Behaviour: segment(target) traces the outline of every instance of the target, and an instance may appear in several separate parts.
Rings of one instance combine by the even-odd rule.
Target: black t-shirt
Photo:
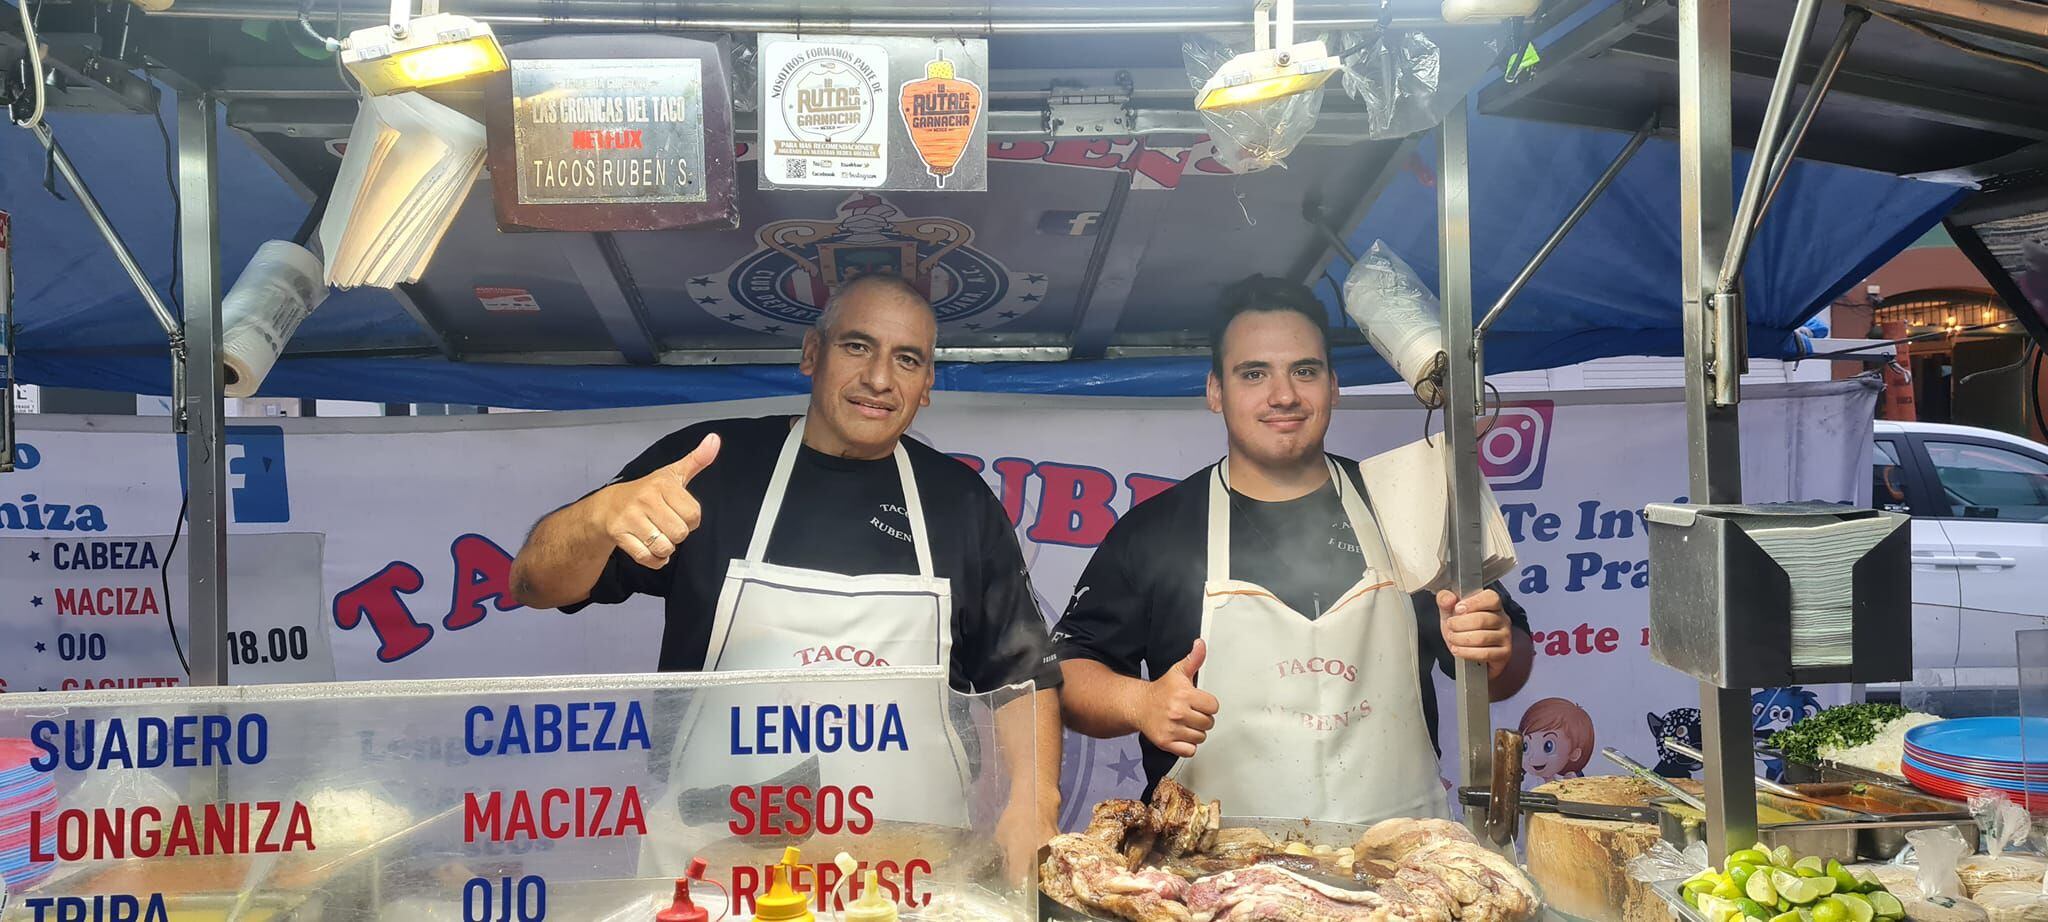
[[[1157,675],[1185,657],[1200,634],[1212,465],[1139,505],[1115,524],[1088,564],[1065,613],[1054,629],[1055,648],[1062,658],[1095,660],[1127,676]],[[1263,586],[1296,611],[1314,619],[1357,583],[1363,569],[1363,557],[1337,489],[1361,490],[1356,463],[1335,458],[1345,476],[1304,497],[1281,502],[1261,502],[1231,491],[1230,577]],[[1451,676],[1454,661],[1443,638],[1438,608],[1428,593],[1415,595],[1420,691],[1425,718],[1433,744],[1438,733],[1438,712],[1431,666]],[[1176,758],[1140,738],[1148,789],[1171,769]],[[1488,587],[1502,595],[1506,612],[1518,630],[1528,631],[1527,616],[1497,582]]]
[[[1034,678],[1040,690],[1059,685],[1060,675],[1009,518],[990,489],[971,468],[913,439],[902,439],[925,511],[935,575],[949,580],[953,607],[952,684],[961,691],[982,692]],[[688,487],[703,508],[702,522],[662,569],[647,569],[616,549],[586,601],[563,608],[572,613],[591,603],[616,603],[636,593],[665,597],[666,624],[658,667],[665,671],[703,669],[720,590],[730,561],[745,556],[777,460],[793,420],[789,416],[715,421],[691,426],[664,437],[623,468],[613,483],[640,478],[683,457],[713,431],[723,439],[717,458]],[[918,572],[895,458],[870,461],[842,459],[801,447],[766,554],[768,563],[849,575]]]

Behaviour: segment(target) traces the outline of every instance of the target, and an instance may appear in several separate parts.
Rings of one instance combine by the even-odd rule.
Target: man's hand
[[[1008,878],[1012,884],[1020,886],[1027,882],[1036,863],[1039,848],[1058,833],[1057,819],[1060,803],[1058,789],[1054,788],[1049,795],[1041,789],[1035,805],[1028,805],[1019,798],[1012,798],[1000,815],[996,829],[996,840],[1003,853]],[[1012,778],[1013,785],[1025,783],[1026,779]]]
[[[1136,723],[1140,733],[1161,750],[1182,758],[1191,757],[1215,724],[1214,715],[1220,710],[1220,703],[1215,696],[1196,687],[1195,679],[1206,657],[1206,642],[1198,637],[1187,657],[1172,667],[1162,676],[1148,684]]]
[[[721,441],[716,433],[709,435],[688,455],[639,479],[609,486],[593,494],[590,512],[594,526],[637,563],[653,570],[664,566],[683,540],[701,521],[701,506],[687,489],[689,482],[715,460]]]
[[[1443,637],[1451,653],[1458,658],[1486,665],[1490,678],[1498,677],[1513,657],[1512,623],[1504,612],[1502,598],[1492,590],[1483,590],[1462,601],[1454,591],[1439,591],[1436,599],[1440,614]]]

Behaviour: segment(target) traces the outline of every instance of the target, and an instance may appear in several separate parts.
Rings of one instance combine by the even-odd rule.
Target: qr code
[[[808,159],[792,159],[785,161],[785,178],[793,180],[808,178]]]

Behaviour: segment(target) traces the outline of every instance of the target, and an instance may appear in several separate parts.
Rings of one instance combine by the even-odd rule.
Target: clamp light
[[[437,12],[412,20],[409,0],[393,0],[389,24],[353,31],[341,49],[342,62],[371,96],[423,89],[507,69],[507,60],[490,26],[465,16]]]
[[[1220,68],[1203,84],[1195,105],[1201,111],[1226,110],[1319,90],[1341,67],[1322,41],[1293,42],[1293,0],[1256,0],[1254,11],[1254,50],[1235,56]]]

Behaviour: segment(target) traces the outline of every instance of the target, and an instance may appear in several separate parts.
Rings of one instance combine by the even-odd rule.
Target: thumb
[[[1440,590],[1436,596],[1436,602],[1441,618],[1448,619],[1455,614],[1456,607],[1460,600],[1458,594],[1450,590]]]
[[[686,456],[668,466],[666,470],[680,478],[681,482],[686,485],[714,461],[721,445],[720,435],[713,433],[706,436],[702,442]]]
[[[1206,644],[1205,640],[1198,638],[1194,643],[1190,653],[1173,667],[1172,671],[1180,674],[1191,682],[1195,680],[1206,658]]]

